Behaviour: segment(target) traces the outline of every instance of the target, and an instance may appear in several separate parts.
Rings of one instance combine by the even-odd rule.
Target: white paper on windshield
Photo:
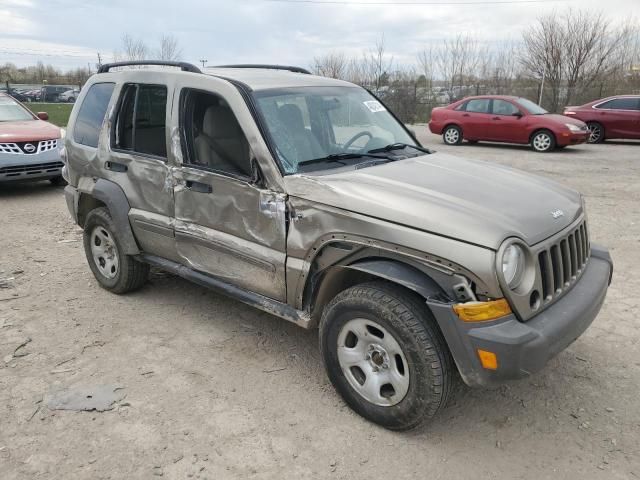
[[[386,110],[384,106],[379,102],[374,100],[370,100],[372,101],[367,101],[363,102],[366,107],[372,112],[374,113],[384,111]]]

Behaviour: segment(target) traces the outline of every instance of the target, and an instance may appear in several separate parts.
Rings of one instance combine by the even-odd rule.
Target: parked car
[[[464,139],[470,142],[485,141],[528,144],[537,152],[548,152],[554,149],[583,143],[587,140],[588,132],[586,124],[582,121],[561,115],[551,114],[530,100],[520,97],[491,95],[465,98],[448,106],[433,109],[428,127],[433,134],[442,134],[444,142],[449,145],[459,145]]]
[[[49,85],[45,85],[41,89],[40,101],[45,102],[59,102],[59,96],[65,92],[75,89],[73,86]]]
[[[76,88],[77,89],[68,90],[64,92],[58,96],[58,101],[61,102],[74,103],[78,96],[80,92],[80,89]]]
[[[87,83],[73,109],[66,138],[65,197],[73,218],[83,229],[84,248],[89,267],[101,287],[120,295],[144,286],[151,264],[307,328],[319,328],[320,346],[328,377],[347,403],[359,414],[390,429],[411,429],[444,408],[458,372],[467,384],[477,388],[531,375],[583,333],[599,312],[612,276],[612,262],[606,249],[590,243],[584,200],[579,193],[551,181],[488,163],[462,159],[422,147],[386,107],[363,88],[338,80],[314,76],[299,68],[243,65],[201,69],[186,63],[146,62],[183,69],[125,69],[140,62],[105,65]]]
[[[65,131],[47,122],[49,116],[44,112],[34,114],[11,96],[0,93],[0,184],[8,182],[42,180],[47,179],[56,186],[64,183],[62,176],[62,169],[63,165],[60,154],[63,147],[62,140]]]
[[[590,131],[588,142],[593,143],[600,143],[608,139],[640,139],[640,95],[626,95],[610,97],[594,101],[581,106],[569,106],[565,108],[563,115],[586,122]]]

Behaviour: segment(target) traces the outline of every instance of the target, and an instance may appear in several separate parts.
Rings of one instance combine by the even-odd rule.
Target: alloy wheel
[[[533,144],[534,148],[538,151],[545,151],[552,147],[552,140],[549,134],[542,132],[544,133],[538,133],[533,139]]]
[[[458,142],[460,135],[459,131],[457,129],[453,128],[449,128],[445,133],[445,138],[446,142],[450,144],[454,144]]]

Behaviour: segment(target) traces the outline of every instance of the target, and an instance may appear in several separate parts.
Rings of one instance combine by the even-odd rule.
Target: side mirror
[[[522,112],[519,111],[514,113],[511,115],[518,118],[524,117],[523,116]]]
[[[255,157],[250,160],[251,174],[250,183],[255,185],[259,188],[263,188],[265,184],[263,175],[258,163],[257,159]]]
[[[47,121],[49,118],[48,113],[44,112],[38,112],[37,115],[38,118],[42,120]]]

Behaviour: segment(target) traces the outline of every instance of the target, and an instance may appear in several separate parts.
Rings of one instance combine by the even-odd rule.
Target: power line
[[[263,0],[272,3],[312,4],[320,5],[325,4],[329,5],[370,6],[380,5],[381,6],[420,6],[427,5],[438,6],[477,5],[526,4],[556,3],[560,2],[575,1],[573,0],[487,0],[471,1],[467,0],[447,2],[448,1],[417,1],[413,2],[407,1],[401,1],[397,2],[389,1],[363,1],[363,2],[343,0]]]

